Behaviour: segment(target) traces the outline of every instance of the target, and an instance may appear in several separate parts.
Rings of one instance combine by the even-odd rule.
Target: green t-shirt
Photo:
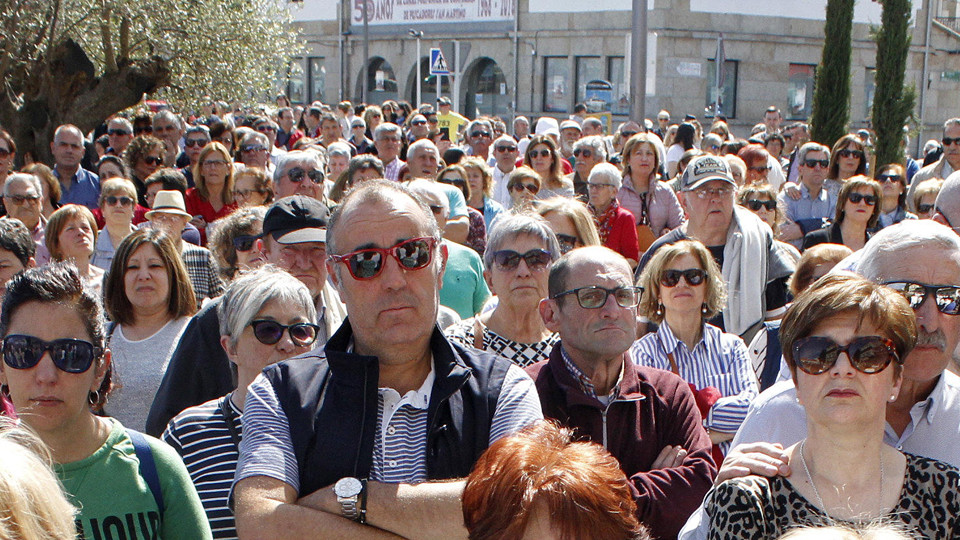
[[[154,438],[148,437],[161,485],[165,510],[162,518],[149,486],[139,473],[139,463],[133,445],[124,428],[118,421],[111,419],[112,429],[103,446],[83,460],[55,466],[55,470],[71,500],[79,509],[77,520],[79,529],[86,540],[147,540],[152,539],[177,540],[212,539],[212,535],[200,500],[185,467],[177,453],[166,444]]]
[[[479,312],[490,295],[490,292],[483,275],[483,262],[477,252],[472,249],[448,240],[443,240],[448,249],[448,258],[443,277],[439,298],[441,304],[457,312],[463,320],[472,317]]]

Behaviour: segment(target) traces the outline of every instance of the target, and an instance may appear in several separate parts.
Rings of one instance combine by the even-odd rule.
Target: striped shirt
[[[758,384],[746,346],[741,338],[733,334],[725,333],[713,325],[704,324],[703,337],[691,350],[675,337],[665,320],[656,332],[645,335],[634,343],[628,354],[635,364],[667,370],[671,369],[667,354],[672,353],[681,377],[699,390],[709,386],[716,388],[722,396],[711,408],[704,420],[704,426],[711,430],[726,433],[735,433],[745,417],[751,402],[758,394]],[[721,445],[721,449],[726,452],[728,445]]]
[[[215,539],[236,539],[237,535],[233,513],[228,506],[228,499],[237,465],[238,449],[227,423],[223,408],[225,401],[228,405],[237,437],[241,437],[241,411],[225,396],[185,410],[172,419],[162,436],[163,440],[172,446],[182,458],[200,497]]]
[[[407,392],[402,398],[394,389],[380,388],[378,401],[377,431],[370,479],[390,483],[409,483],[427,481],[426,456],[428,407],[436,372],[432,369],[419,389]],[[271,384],[261,373],[249,387],[244,409],[246,436],[241,440],[240,455],[235,482],[254,476],[265,476],[285,482],[299,492],[299,471],[290,432],[290,426]],[[491,424],[489,443],[543,418],[539,399],[532,380],[519,366],[511,365],[504,380]]]

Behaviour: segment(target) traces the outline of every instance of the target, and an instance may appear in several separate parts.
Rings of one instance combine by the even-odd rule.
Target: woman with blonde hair
[[[546,220],[557,237],[561,253],[565,254],[573,249],[586,246],[597,246],[602,245],[600,240],[599,233],[589,209],[585,204],[577,200],[563,197],[556,197],[542,201],[539,201],[535,210]]]
[[[202,245],[206,245],[207,233],[207,225],[231,213],[237,206],[234,200],[234,175],[231,158],[228,150],[220,142],[211,142],[202,149],[196,163],[193,168],[194,187],[187,189],[184,199],[187,211],[194,218],[190,221],[200,232]]]
[[[0,538],[7,540],[72,540],[76,538],[76,526],[74,520],[77,510],[67,499],[60,484],[51,468],[52,460],[49,451],[40,439],[25,427],[20,427],[10,420],[0,419],[0,471]]]
[[[493,178],[491,168],[479,157],[467,157],[460,161],[459,166],[463,168],[466,174],[466,179],[470,189],[467,201],[468,206],[482,213],[486,228],[489,230],[494,220],[504,209],[493,197]],[[442,178],[442,170],[437,179]]]
[[[637,230],[639,249],[641,254],[659,237],[682,224],[684,215],[676,194],[669,186],[659,181],[660,155],[653,140],[657,136],[649,133],[638,133],[628,140],[622,153],[623,173],[622,186],[616,194],[620,205],[633,214]]]
[[[91,260],[95,249],[95,242],[98,232],[93,214],[84,205],[68,204],[54,212],[47,223],[45,239],[52,261],[70,261],[76,266],[86,289],[99,299],[102,295],[102,286],[104,270],[92,264]]]

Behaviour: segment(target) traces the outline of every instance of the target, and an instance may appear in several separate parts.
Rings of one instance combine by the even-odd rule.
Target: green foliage
[[[845,134],[849,116],[851,45],[851,37],[854,6],[854,0],[828,0],[826,10],[825,39],[820,63],[817,69],[811,120],[811,139],[829,147]]]
[[[171,72],[170,84],[155,96],[185,106],[197,106],[207,94],[225,100],[259,100],[273,91],[279,73],[284,71],[290,59],[301,52],[301,42],[296,32],[290,29],[288,10],[278,0],[0,0],[0,74],[6,83],[8,96],[15,99],[37,87],[30,76],[49,49],[69,37],[78,42],[93,62],[98,77],[115,71],[126,62],[158,55],[167,61]]]
[[[911,11],[911,0],[883,0],[882,27],[877,34],[876,79],[877,83],[872,112],[872,122],[877,135],[875,149],[877,167],[892,163],[904,163],[904,158],[901,143],[903,139],[902,127],[913,110],[916,96],[915,90],[912,86],[904,87],[905,68],[911,40],[909,26]]]

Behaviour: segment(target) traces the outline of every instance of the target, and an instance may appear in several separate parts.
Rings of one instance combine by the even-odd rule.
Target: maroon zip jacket
[[[712,484],[716,471],[711,455],[711,444],[688,384],[675,374],[657,369],[635,366],[625,355],[625,368],[619,388],[619,397],[607,407],[596,399],[588,396],[564,364],[558,343],[553,349],[549,359],[527,367],[526,371],[534,379],[545,417],[555,419],[576,430],[576,438],[600,443],[620,461],[621,467],[629,478],[637,509],[637,516],[655,538],[674,539],[688,518],[699,505]],[[683,464],[673,468],[650,470],[663,447],[678,444],[689,452]]]

